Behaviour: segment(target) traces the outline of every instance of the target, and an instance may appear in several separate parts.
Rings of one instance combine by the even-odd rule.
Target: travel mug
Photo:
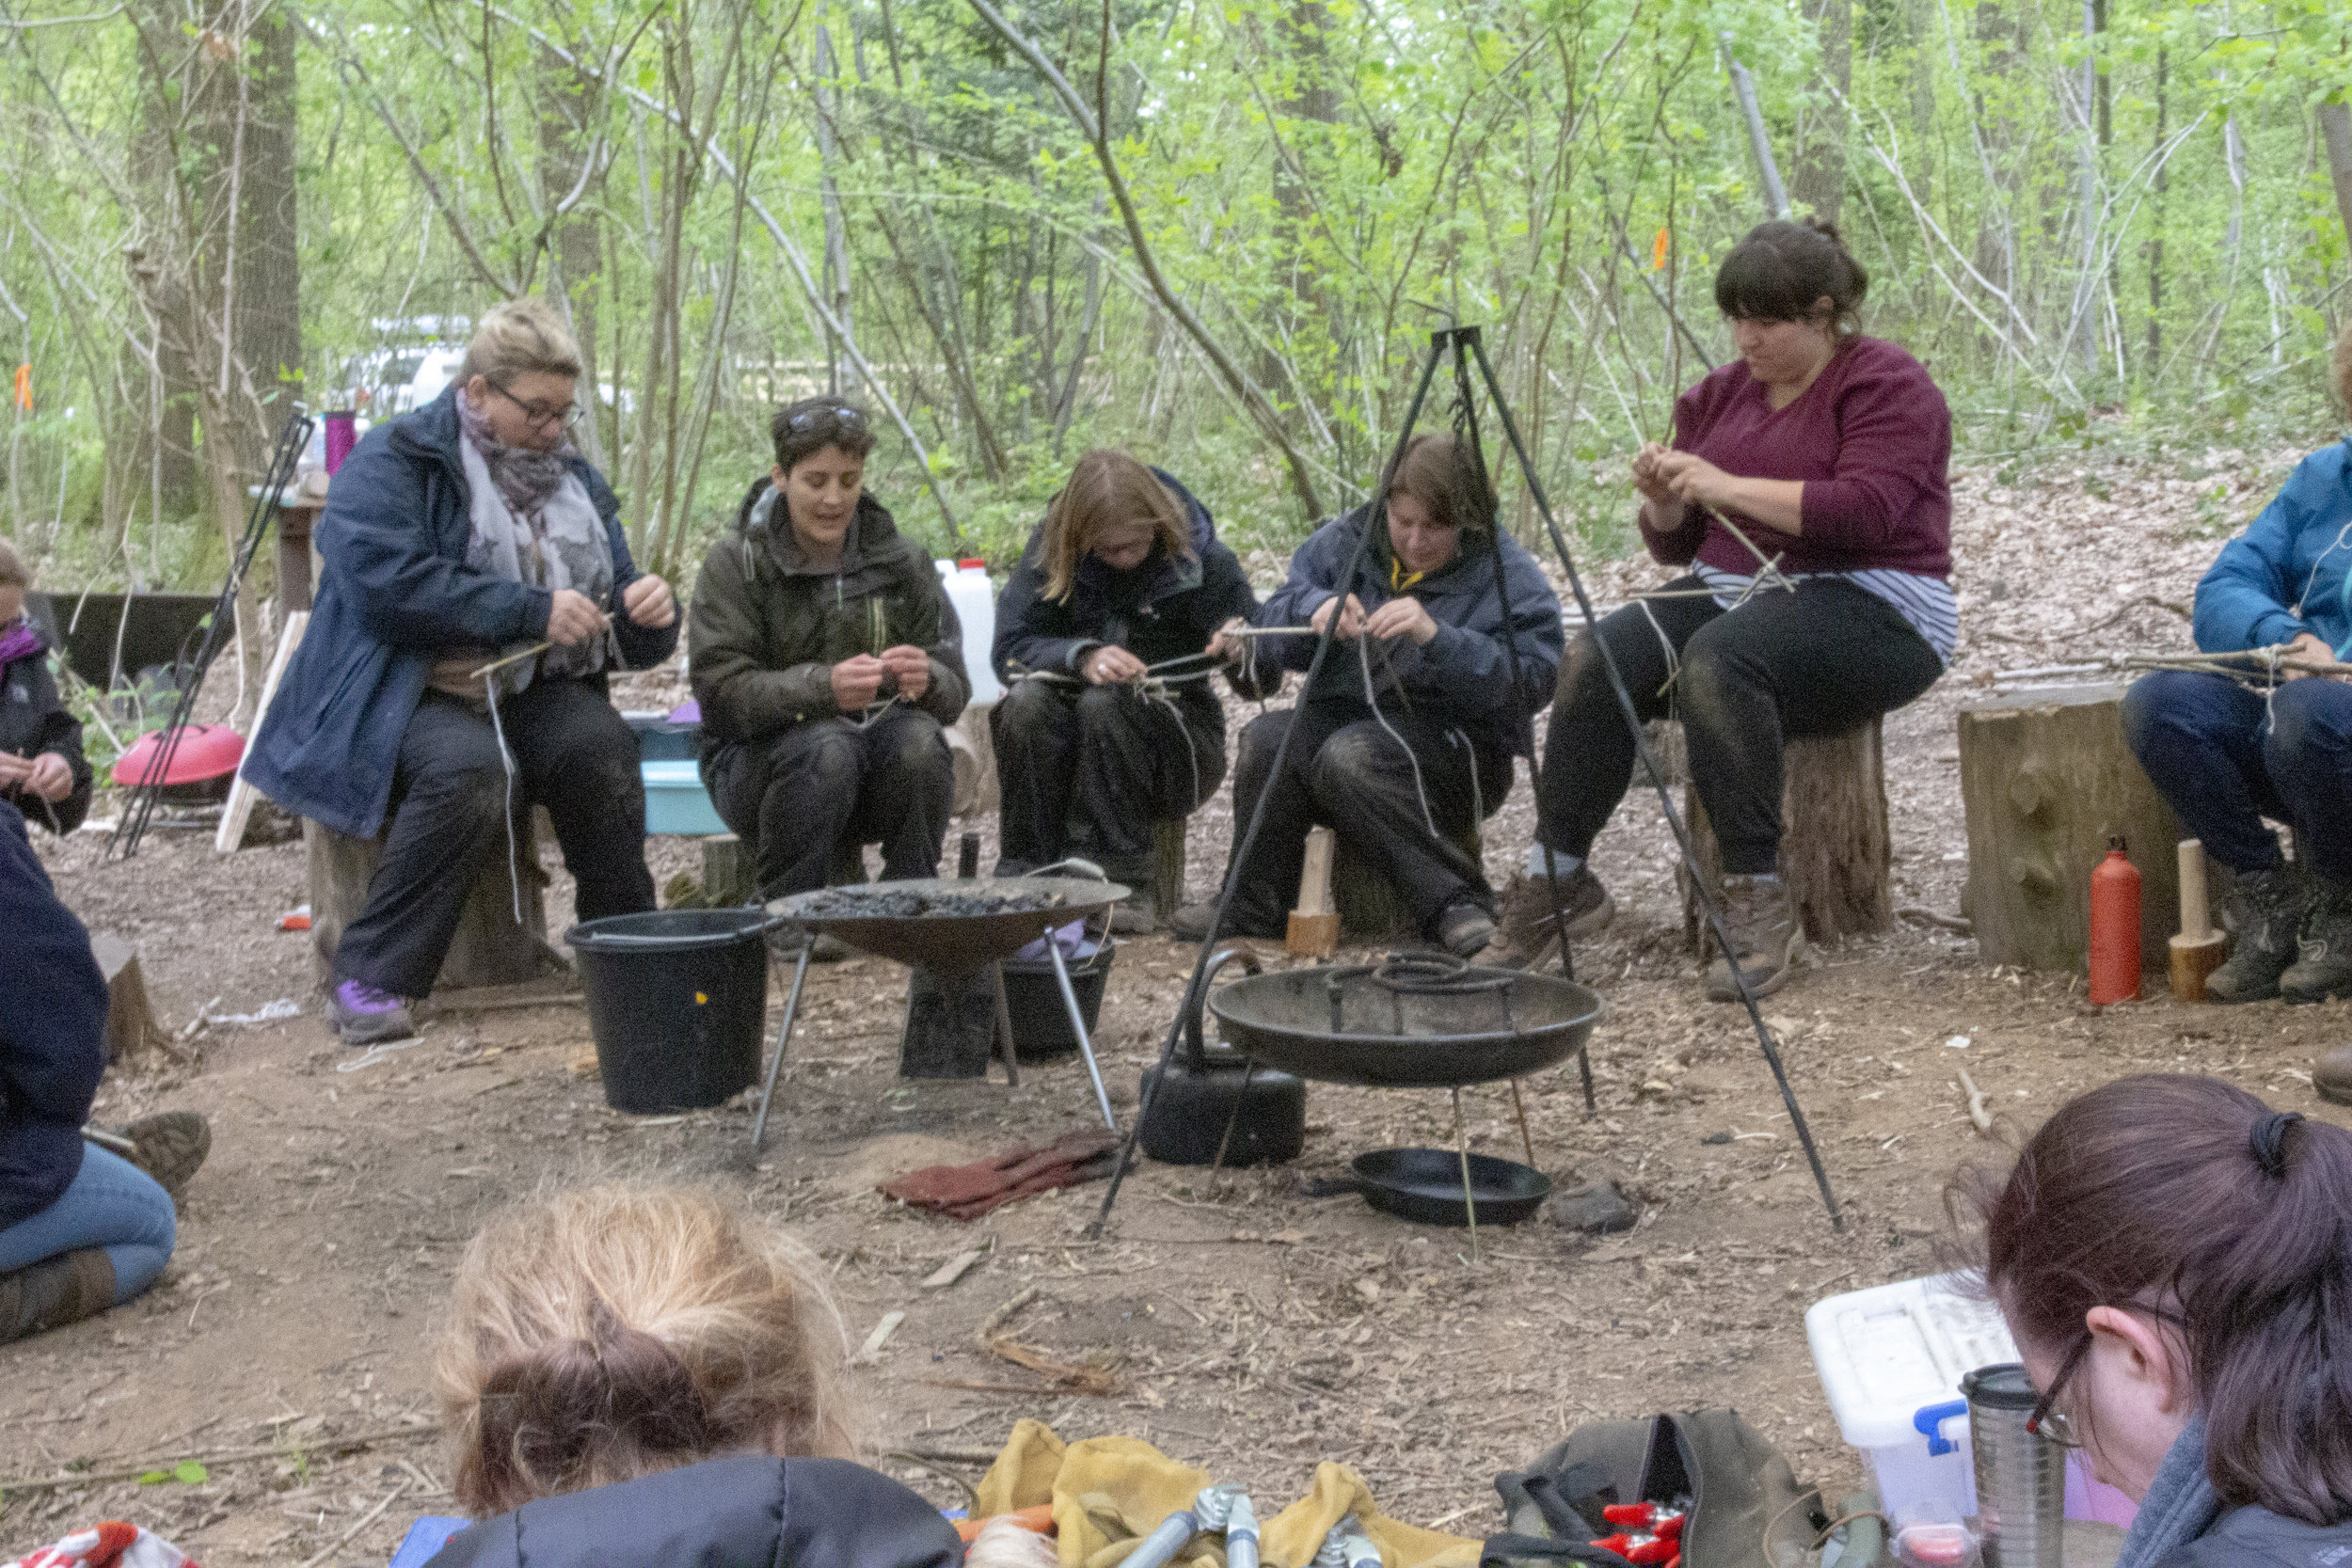
[[[1988,1568],[2061,1568],[2066,1449],[2048,1438],[2026,1430],[2039,1396],[2021,1364],[2008,1363],[1980,1368],[1964,1376],[1960,1388],[1968,1409],[1980,1539]]]

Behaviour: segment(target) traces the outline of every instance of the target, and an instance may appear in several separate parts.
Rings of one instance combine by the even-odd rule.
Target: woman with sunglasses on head
[[[582,365],[575,341],[552,306],[529,298],[495,306],[479,323],[455,382],[429,406],[372,428],[337,472],[314,536],[325,565],[310,620],[245,765],[245,778],[282,806],[348,836],[386,839],[362,908],[340,935],[329,986],[331,1022],[344,1042],[362,1046],[411,1034],[410,1003],[431,991],[487,848],[533,803],[548,809],[584,920],[653,910],[656,894],[644,858],[644,803],[637,741],[607,697],[610,671],[659,664],[675,648],[677,611],[668,584],[633,567],[612,488],[569,440]]]
[[[1210,677],[1243,647],[1220,628],[1253,617],[1258,604],[1237,558],[1218,539],[1209,511],[1172,476],[1115,449],[1096,449],[1082,456],[1030,539],[998,602],[993,662],[1009,691],[992,718],[1002,800],[1000,876],[1022,873],[1077,854],[1134,891],[1113,914],[1113,929],[1125,935],[1150,931],[1153,926],[1153,823],[1185,817],[1218,787],[1226,764],[1226,718]],[[1264,694],[1243,664],[1228,673],[1246,696]]]
[[[898,532],[891,513],[864,487],[865,465],[877,441],[860,407],[823,396],[784,406],[771,420],[775,465],[745,496],[735,529],[706,556],[692,597],[691,682],[703,714],[702,772],[720,816],[755,851],[757,890],[764,900],[822,887],[835,848],[882,844],[884,880],[934,877],[953,801],[953,766],[944,733],[968,701],[960,624],[927,552]],[[834,938],[818,938],[818,958],[847,956]]]
[[[2009,1173],[1964,1172],[1953,1196],[1983,1224],[1983,1286],[2001,1310],[2041,1399],[2032,1419],[2045,1435],[2084,1449],[2095,1475],[2140,1505],[2117,1568],[2244,1568],[2248,1565],[2326,1565],[2352,1560],[2352,1132],[2269,1108],[2249,1093],[2212,1078],[2152,1075],[2119,1079],[2067,1102],[2034,1134]]]
[[[1681,719],[1692,782],[1723,848],[1724,920],[1737,958],[1717,958],[1704,978],[1710,1000],[1737,1000],[1734,962],[1752,995],[1770,995],[1785,983],[1803,941],[1799,915],[1779,876],[1786,737],[1842,734],[1914,701],[1940,677],[1956,646],[1957,610],[1950,586],[1949,409],[1927,370],[1900,347],[1854,328],[1868,279],[1829,225],[1772,221],[1754,228],[1723,261],[1714,297],[1740,352],[1677,400],[1673,446],[1646,445],[1631,462],[1642,537],[1655,560],[1688,571],[1580,636],[1566,656],[1547,736],[1535,843],[1504,895],[1500,936],[1486,961],[1523,968],[1557,950],[1553,876],[1570,941],[1604,927],[1613,906],[1586,858],[1632,782],[1637,752],[1600,651],[1605,645],[1642,720]]]

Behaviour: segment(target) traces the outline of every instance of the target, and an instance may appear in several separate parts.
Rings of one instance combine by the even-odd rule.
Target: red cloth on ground
[[[1722,366],[1680,396],[1676,406],[1674,448],[1696,454],[1736,477],[1804,482],[1801,536],[1792,538],[1734,515],[1734,520],[1789,574],[1886,568],[1934,577],[1949,576],[1951,501],[1947,473],[1952,422],[1946,401],[1924,367],[1898,344],[1859,335],[1846,341],[1802,397],[1781,410],[1768,408],[1765,388],[1741,359]],[[1642,531],[1653,557],[1669,565],[1700,562],[1744,577],[1758,569],[1754,554],[1695,506],[1672,535]]]
[[[964,1220],[975,1219],[1019,1198],[1106,1177],[1117,1139],[1105,1130],[1074,1132],[1046,1146],[1014,1148],[968,1164],[928,1166],[882,1182],[879,1191],[909,1205]]]

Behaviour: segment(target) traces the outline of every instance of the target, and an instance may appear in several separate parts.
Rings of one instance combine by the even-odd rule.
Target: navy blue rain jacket
[[[425,1568],[961,1568],[963,1548],[953,1527],[924,1499],[891,1479],[842,1460],[740,1456],[718,1459],[612,1485],[544,1499],[475,1525],[449,1540]]]
[[[0,801],[0,943],[5,943],[6,1006],[0,1006],[0,1230],[36,1215],[58,1200],[78,1173],[84,1153],[81,1131],[106,1065],[105,1028],[109,996],[86,928],[56,896],[49,878],[30,847],[25,821],[15,807]]]
[[[1420,599],[1439,629],[1425,648],[1399,637],[1377,645],[1372,660],[1375,689],[1390,702],[1389,672],[1415,709],[1439,717],[1478,743],[1523,753],[1522,720],[1551,701],[1564,647],[1561,604],[1534,557],[1508,536],[1465,533],[1456,559],[1403,591]],[[1268,597],[1257,620],[1263,626],[1304,626],[1324,602],[1353,591],[1368,614],[1399,594],[1389,587],[1391,559],[1384,531],[1371,542],[1352,585],[1338,581],[1374,510],[1369,502],[1319,528],[1294,554],[1287,581]],[[1357,647],[1337,641],[1302,702],[1363,700],[1363,680]],[[1269,639],[1266,654],[1286,669],[1306,670],[1316,640],[1302,636]],[[1514,707],[1506,634],[1516,647],[1521,686]],[[1508,606],[1497,595],[1494,547],[1502,550]]]
[[[326,566],[310,622],[243,768],[246,780],[286,809],[349,836],[373,837],[387,812],[400,743],[437,658],[450,647],[536,641],[546,635],[552,592],[468,568],[465,556],[472,532],[453,386],[430,405],[371,429],[338,470],[314,535]],[[581,457],[571,465],[608,528],[616,577],[608,605],[624,662],[634,669],[657,665],[675,648],[679,622],[657,630],[637,626],[623,610],[623,592],[638,576],[618,520],[619,501],[601,475]]]

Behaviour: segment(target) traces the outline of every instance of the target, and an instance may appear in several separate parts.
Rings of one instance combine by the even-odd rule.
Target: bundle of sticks
[[[2352,676],[2352,663],[2289,655],[2290,644],[2275,644],[2238,652],[2169,655],[2154,654],[2113,654],[2066,663],[1999,671],[1993,677],[1998,687],[2026,687],[2064,685],[2103,674],[2173,670],[2219,674],[2256,688],[2269,688],[2293,675]]]

